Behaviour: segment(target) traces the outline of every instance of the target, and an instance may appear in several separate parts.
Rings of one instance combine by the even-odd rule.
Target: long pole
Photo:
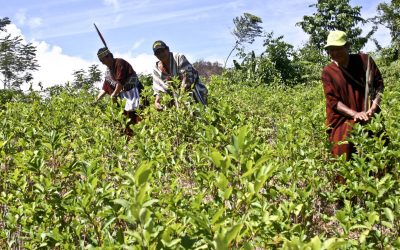
[[[102,35],[98,28],[97,27],[95,23],[94,22],[94,26],[102,42],[107,49],[108,47],[106,43],[105,40]]]
[[[368,54],[367,66],[366,75],[365,95],[364,98],[364,110],[366,113],[369,109],[370,101],[369,94],[369,90],[371,82],[370,71],[370,58]]]

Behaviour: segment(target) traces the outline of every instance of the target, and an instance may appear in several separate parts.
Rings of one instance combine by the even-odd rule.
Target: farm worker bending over
[[[124,109],[124,113],[130,120],[125,131],[128,136],[132,136],[132,131],[129,127],[129,125],[138,123],[141,120],[136,111],[139,107],[139,95],[143,87],[131,65],[123,59],[119,58],[114,58],[112,53],[106,48],[100,48],[97,54],[100,61],[107,66],[107,69],[102,89],[98,95],[96,101],[97,103],[105,94],[109,94],[114,101],[117,102],[117,96],[127,100]]]
[[[338,156],[346,153],[346,159],[349,160],[353,152],[355,152],[354,145],[349,143],[338,145],[338,142],[346,141],[350,131],[355,123],[359,123],[363,124],[367,122],[372,118],[374,114],[380,112],[380,105],[381,97],[384,87],[383,80],[380,72],[373,59],[366,54],[349,54],[350,46],[345,32],[336,30],[329,33],[325,47],[332,61],[332,62],[323,69],[322,76],[323,87],[326,100],[326,122],[328,127],[329,140],[332,144],[331,150],[333,155]],[[366,81],[366,72],[369,71],[369,81]]]
[[[161,100],[162,94],[168,93],[166,94],[174,95],[174,86],[172,86],[172,77],[178,77],[180,82],[180,88],[192,93],[195,101],[206,105],[207,97],[207,89],[200,81],[197,70],[193,68],[191,64],[184,55],[170,52],[169,47],[162,41],[158,40],[153,43],[153,51],[158,60],[153,71],[153,88],[155,96],[155,108],[158,110],[162,110]],[[178,105],[176,101],[175,99],[175,105]]]

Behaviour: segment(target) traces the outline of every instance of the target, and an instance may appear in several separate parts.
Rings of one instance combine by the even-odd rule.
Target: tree
[[[273,32],[266,34],[266,39],[264,40],[265,52],[266,55],[272,63],[277,72],[279,72],[282,82],[288,85],[297,84],[301,79],[301,71],[297,63],[298,62],[296,52],[293,45],[290,44],[283,41],[284,36],[280,36],[276,38],[273,37]]]
[[[388,3],[380,3],[377,8],[378,14],[373,20],[376,25],[382,25],[390,30],[391,40],[391,45],[390,52],[391,61],[396,61],[399,57],[400,41],[399,43],[400,35],[400,0],[392,0],[390,4]],[[380,47],[376,41],[375,42],[375,43]]]
[[[2,76],[2,79],[0,79],[3,83],[4,89],[19,89],[23,83],[28,83],[33,80],[32,71],[37,70],[39,66],[36,59],[36,48],[30,43],[25,44],[20,36],[15,37],[11,37],[11,34],[5,34],[5,37],[1,36],[0,41],[0,72]],[[10,24],[10,21],[7,17],[0,19],[0,32],[6,32],[4,27],[8,24]]]
[[[361,17],[361,6],[351,7],[348,0],[318,0],[318,2],[309,6],[310,7],[316,7],[317,12],[310,16],[304,16],[302,21],[295,24],[302,28],[304,32],[310,35],[310,43],[314,45],[322,52],[329,32],[333,30],[341,30],[347,33],[349,40],[352,44],[352,49],[357,52],[363,48],[370,37],[372,36],[376,29],[371,30],[365,37],[360,37],[362,29],[356,26],[359,24],[365,24],[367,21]]]
[[[86,71],[82,69],[73,72],[74,78],[73,83],[73,87],[77,89],[90,89],[94,88],[95,83],[100,81],[101,79],[101,72],[98,68],[98,65],[94,64],[89,67],[89,68],[86,74]]]
[[[378,12],[378,16],[375,18],[376,22],[384,26],[390,30],[391,39],[392,43],[399,42],[400,36],[400,1],[398,0],[391,0],[391,4],[385,3],[380,3],[377,8]]]
[[[262,34],[262,27],[258,24],[262,23],[262,19],[261,18],[256,16],[249,13],[244,13],[243,16],[240,16],[233,19],[233,20],[235,27],[233,31],[234,32],[232,32],[236,39],[235,45],[231,51],[226,59],[224,66],[225,69],[226,65],[226,64],[230,56],[235,49],[240,45],[244,43],[248,43],[251,44],[256,40],[254,39]]]
[[[5,31],[4,27],[9,24],[11,23],[8,17],[4,17],[6,18],[0,18],[0,31]]]

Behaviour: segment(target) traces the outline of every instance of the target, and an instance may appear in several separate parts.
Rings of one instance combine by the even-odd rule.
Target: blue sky
[[[72,72],[81,68],[85,69],[92,64],[98,63],[96,53],[102,44],[93,27],[93,23],[97,24],[115,56],[124,58],[129,61],[138,73],[150,73],[156,59],[152,54],[151,46],[154,40],[162,39],[167,43],[172,51],[184,53],[193,62],[200,59],[223,62],[234,44],[235,40],[231,32],[233,28],[233,18],[247,12],[254,14],[262,18],[264,31],[274,31],[275,35],[284,35],[284,40],[297,47],[302,45],[309,37],[295,23],[302,20],[302,16],[312,14],[316,9],[308,7],[317,0],[286,0],[282,1],[268,0],[236,0],[232,1],[222,0],[204,0],[200,1],[184,0],[143,0],[139,1],[133,0],[26,0],[0,0],[0,17],[9,17],[14,25],[9,27],[9,32],[22,35],[26,41],[34,43],[38,49],[37,55],[41,68],[35,75],[35,80],[43,82],[45,86],[63,83],[72,79]],[[376,6],[383,1],[375,0],[351,0],[351,5],[361,5],[364,19],[376,15]],[[382,29],[375,35],[383,45],[387,45],[390,40],[387,30]],[[262,47],[260,40],[250,48],[261,51]],[[371,43],[365,50],[375,49]],[[105,69],[101,64],[100,69]]]

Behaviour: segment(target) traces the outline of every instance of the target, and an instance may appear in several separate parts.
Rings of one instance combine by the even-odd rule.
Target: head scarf
[[[109,54],[113,54],[109,51],[109,49],[105,47],[100,49],[99,49],[97,53],[98,58],[101,59],[109,55]]]

